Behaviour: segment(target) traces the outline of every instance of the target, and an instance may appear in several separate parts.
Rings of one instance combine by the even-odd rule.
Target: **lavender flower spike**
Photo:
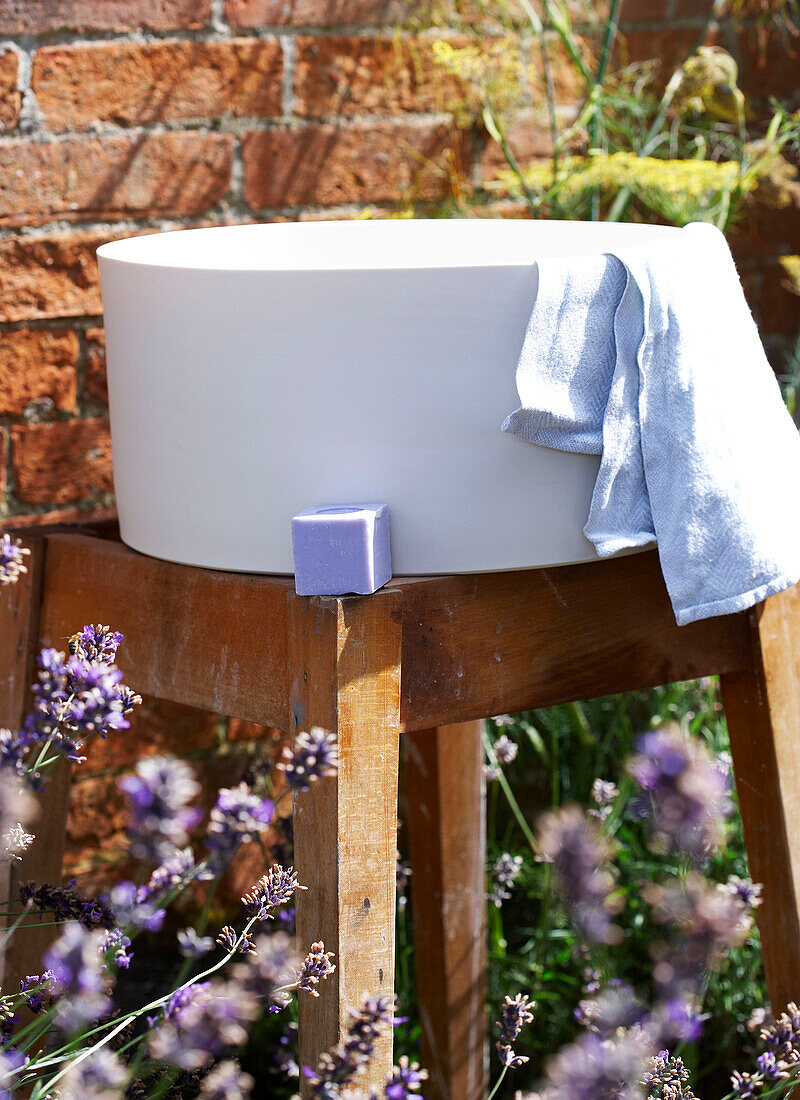
[[[518,877],[522,868],[523,860],[522,856],[513,856],[506,852],[502,854],[495,862],[492,868],[492,888],[488,895],[487,900],[493,903],[497,908],[501,908],[503,901],[511,899],[510,889]]]
[[[123,1094],[123,1088],[128,1078],[127,1068],[117,1055],[106,1046],[98,1049],[67,1069],[59,1089],[59,1100],[110,1100]]]
[[[254,838],[270,824],[274,816],[274,803],[269,799],[262,799],[253,793],[246,783],[242,782],[236,788],[224,788],[219,790],[216,804],[211,812],[205,844],[211,854],[211,868],[219,874],[227,867],[243,842]]]
[[[319,727],[313,727],[309,733],[303,732],[296,734],[292,747],[284,747],[283,758],[278,767],[285,772],[288,785],[295,792],[307,791],[314,780],[335,775],[338,769],[338,748],[335,737]]]
[[[732,808],[728,794],[728,781],[703,743],[672,724],[645,734],[638,741],[638,752],[630,760],[627,769],[649,797],[648,809],[652,827],[651,846],[657,852],[685,853],[695,860],[700,860],[719,847],[723,838],[723,825]]]
[[[681,1057],[670,1056],[669,1050],[662,1050],[650,1060],[648,1068],[642,1079],[642,1084],[647,1088],[648,1100],[697,1100],[689,1083],[689,1073]]]
[[[13,539],[5,533],[0,536],[0,586],[11,584],[16,582],[21,574],[27,573],[27,567],[24,563],[24,557],[30,554],[30,550],[22,546],[20,539]]]
[[[320,994],[315,987],[323,980],[330,976],[336,969],[335,965],[331,962],[332,952],[326,952],[322,940],[312,944],[298,974],[298,988],[317,998]]]
[[[272,911],[290,901],[295,891],[308,889],[299,883],[293,867],[284,868],[276,862],[269,870],[251,889],[248,893],[242,896],[241,900],[249,916],[257,916],[260,921],[272,919]]]
[[[44,956],[44,963],[52,975],[52,985],[57,997],[56,1022],[68,1032],[74,1032],[95,1021],[107,1011],[110,1002],[106,992],[107,982],[104,974],[102,952],[105,939],[104,932],[100,930],[88,931],[76,922],[70,921],[64,926],[60,936]]]
[[[373,999],[365,995],[358,1010],[350,1010],[350,1020],[344,1041],[336,1047],[322,1055],[316,1070],[304,1066],[303,1071],[310,1084],[311,1096],[319,1100],[332,1100],[341,1095],[342,1088],[352,1083],[368,1064],[373,1054],[375,1041],[392,1026],[393,1006],[390,998]]]
[[[202,1081],[198,1100],[246,1100],[251,1094],[255,1082],[251,1076],[243,1072],[237,1062],[230,1060],[226,1060],[219,1063]]]
[[[421,1069],[418,1063],[410,1063],[406,1056],[402,1056],[385,1083],[384,1090],[384,1097],[388,1100],[413,1100],[413,1094],[418,1093],[428,1076],[427,1070]]]
[[[500,1036],[496,1045],[502,1064],[509,1068],[514,1068],[527,1062],[529,1058],[515,1053],[513,1046],[519,1036],[524,1025],[533,1022],[534,1018],[533,1008],[536,1004],[530,1001],[527,995],[518,994],[513,998],[506,996],[501,1012],[501,1019],[497,1022],[500,1029]]]
[[[150,1039],[150,1050],[154,1057],[171,1065],[190,1071],[204,1068],[229,1047],[242,1045],[247,1040],[247,1025],[258,1016],[260,1009],[258,998],[235,982],[216,981],[203,983],[181,989],[171,999],[166,1009],[165,1018]]]
[[[566,805],[556,812],[543,815],[539,824],[539,845],[544,859],[553,864],[558,887],[569,907],[571,916],[578,929],[590,940],[597,943],[613,944],[619,942],[621,931],[612,923],[612,917],[619,909],[619,902],[614,896],[616,878],[608,862],[611,854],[610,846],[600,833],[597,823],[585,815],[577,805]]]
[[[175,850],[187,846],[189,830],[199,821],[200,811],[187,805],[201,790],[189,766],[180,760],[164,757],[151,757],[137,764],[136,775],[123,777],[118,785],[129,796],[131,809],[130,830],[132,838],[131,851],[136,857],[164,861],[173,855]]]

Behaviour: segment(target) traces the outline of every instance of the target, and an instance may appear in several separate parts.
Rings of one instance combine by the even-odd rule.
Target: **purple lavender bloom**
[[[202,1081],[198,1100],[246,1100],[251,1094],[254,1083],[253,1078],[242,1071],[238,1063],[232,1060],[226,1060],[219,1063]]]
[[[186,928],[178,932],[177,936],[180,954],[186,958],[195,959],[209,953],[215,944],[211,937],[201,937],[194,928]]]
[[[18,1081],[21,1070],[23,1070],[30,1060],[27,1056],[13,1047],[8,1047],[0,1052],[0,1100],[12,1100],[14,1095],[19,1095],[17,1089]]]
[[[519,1036],[524,1025],[532,1022],[534,1018],[533,1009],[536,1004],[530,1001],[527,995],[518,994],[513,998],[506,996],[501,1011],[501,1017],[498,1023],[500,1030],[500,1036],[496,1044],[497,1050],[503,1065],[509,1068],[515,1068],[525,1063],[529,1060],[526,1056],[518,1055],[513,1048]]]
[[[604,1037],[611,1037],[621,1029],[628,1029],[645,1021],[645,1007],[630,986],[618,980],[613,979],[593,997],[581,1001],[575,1013],[576,1020],[588,1029]]]
[[[620,903],[614,896],[617,878],[609,863],[611,852],[608,842],[603,838],[595,821],[589,819],[577,805],[565,805],[556,812],[543,815],[539,823],[539,846],[544,859],[553,864],[558,888],[568,905],[571,917],[579,931],[589,940],[596,943],[616,944],[622,933],[612,920],[612,915],[619,911]]]
[[[491,870],[492,884],[487,899],[498,908],[502,907],[503,901],[510,899],[512,895],[510,889],[514,884],[520,873],[524,859],[520,856],[513,856],[506,852],[502,854],[495,862]]]
[[[133,957],[133,952],[129,950],[131,946],[131,939],[124,932],[122,928],[116,928],[106,932],[104,941],[101,947],[102,955],[107,958],[111,953],[115,965],[120,969],[128,969]]]
[[[307,888],[299,883],[293,867],[284,868],[276,862],[269,870],[251,889],[248,893],[242,896],[241,900],[249,916],[255,916],[261,921],[272,919],[273,911],[288,902],[297,890],[306,890]]]
[[[358,1010],[350,1010],[350,1020],[344,1041],[330,1051],[323,1054],[315,1071],[305,1066],[303,1072],[309,1083],[312,1097],[318,1100],[338,1100],[343,1086],[350,1084],[361,1073],[372,1057],[376,1040],[391,1028],[393,1019],[393,1003],[391,998],[371,998],[365,995]]]
[[[653,977],[663,1004],[656,1014],[661,1016],[664,1037],[682,1037],[695,1032],[698,1018],[694,1005],[700,994],[705,974],[716,966],[729,948],[743,942],[752,924],[752,913],[737,892],[709,882],[693,871],[683,880],[665,884],[649,884],[642,893],[652,908],[654,919],[669,931],[669,942],[655,942],[650,949],[654,963]]]
[[[642,1083],[647,1090],[648,1100],[697,1100],[689,1083],[689,1072],[680,1057],[670,1055],[669,1051],[663,1050],[649,1060],[648,1067],[642,1078]]]
[[[648,795],[648,813],[651,823],[651,846],[654,851],[686,854],[695,860],[700,860],[718,848],[724,836],[724,822],[731,810],[727,780],[702,742],[691,737],[674,724],[642,735],[637,742],[638,751],[628,763],[628,771]]]
[[[20,899],[25,906],[31,909],[37,909],[42,913],[53,913],[59,920],[79,922],[86,929],[100,928],[111,929],[117,924],[117,916],[105,897],[87,898],[78,892],[76,880],[72,879],[66,887],[44,882],[40,887],[34,882],[23,883],[19,888]]]
[[[131,849],[133,856],[162,861],[174,856],[175,850],[186,846],[189,838],[188,833],[201,817],[199,809],[187,805],[198,794],[200,789],[189,766],[180,760],[166,757],[152,757],[138,763],[135,775],[121,778],[118,785],[129,796],[131,813],[129,828],[132,836]]]
[[[312,782],[320,778],[335,775],[338,769],[338,746],[335,738],[320,727],[313,727],[309,733],[301,732],[295,735],[292,747],[285,747],[283,751],[283,759],[277,766],[284,771],[288,785],[294,792],[303,792],[308,790]]]
[[[795,1003],[790,1003],[782,1014],[770,1024],[761,1028],[760,1037],[766,1048],[757,1059],[757,1070],[752,1073],[736,1071],[732,1077],[732,1093],[740,1100],[748,1100],[768,1093],[782,1081],[796,1078],[800,1064],[800,1010]]]
[[[548,1064],[546,1086],[542,1093],[542,1100],[641,1100],[639,1084],[647,1068],[652,1050],[644,1035],[626,1033],[616,1039],[604,1039],[592,1032],[584,1034],[574,1043],[563,1048]]]
[[[695,1042],[700,1039],[707,1016],[701,1012],[699,1000],[689,989],[681,989],[672,996],[665,996],[656,1006],[652,1021],[662,1037],[683,1042]]]
[[[215,806],[211,812],[205,844],[211,854],[210,867],[217,873],[221,873],[229,864],[244,841],[251,840],[266,828],[273,820],[275,807],[271,799],[262,799],[253,793],[246,783],[242,782],[236,788],[220,789]]]
[[[494,755],[498,763],[503,766],[512,762],[516,759],[518,752],[518,745],[503,733],[495,742],[493,746]]]
[[[56,1022],[68,1032],[74,1032],[99,1019],[109,1009],[110,1001],[106,991],[107,983],[104,975],[102,954],[105,937],[102,930],[88,931],[74,920],[64,926],[60,936],[44,956],[45,965],[52,974],[53,987],[58,999],[56,1003]]]
[[[418,1063],[410,1063],[408,1058],[404,1056],[399,1059],[399,1064],[394,1067],[392,1073],[386,1081],[384,1089],[384,1097],[388,1100],[408,1100],[421,1090],[422,1084],[428,1077],[427,1071],[420,1068]]]
[[[212,876],[195,876],[195,859],[191,846],[181,849],[177,849],[158,867],[154,870],[147,883],[139,888],[138,896],[140,901],[144,902],[158,899],[166,892],[188,883],[192,877],[205,878]]]
[[[260,1004],[276,1004],[283,1008],[285,997],[276,994],[280,988],[294,986],[297,980],[297,960],[293,941],[285,932],[277,931],[270,935],[259,936],[254,942],[255,952],[248,956],[246,960],[233,966],[231,972],[233,981],[237,982],[242,988],[252,994]]]
[[[101,662],[107,664],[113,663],[120,645],[125,637],[119,632],[113,631],[107,626],[90,624],[84,626],[82,630],[70,638],[69,645],[69,651],[71,655],[76,656],[86,662]]]
[[[275,1054],[275,1061],[278,1069],[288,1078],[299,1078],[299,1067],[297,1063],[298,1029],[296,1022],[290,1021],[285,1024],[279,1040],[279,1048]]]
[[[164,1018],[150,1038],[150,1050],[153,1057],[168,1064],[190,1071],[203,1069],[230,1047],[242,1046],[247,1038],[247,1025],[259,1015],[259,1002],[253,993],[234,982],[214,981],[191,986],[181,990],[170,1001]]]
[[[59,1100],[111,1100],[122,1095],[128,1076],[128,1069],[115,1053],[105,1046],[92,1051],[87,1057],[70,1065],[65,1074],[59,1089]]]
[[[332,974],[336,968],[331,960],[332,952],[326,952],[322,940],[312,944],[298,974],[298,988],[315,997],[319,996],[316,986]]]
[[[157,907],[147,896],[146,888],[138,887],[132,882],[123,879],[112,888],[110,900],[119,925],[125,928],[158,932],[162,926],[166,911]]]
[[[73,696],[65,705],[62,720],[73,735],[85,737],[96,733],[105,738],[109,731],[127,729],[131,725],[123,713],[123,701],[120,693],[122,674],[118,668],[96,662],[86,663],[76,657],[70,657],[66,667]]]
[[[40,975],[28,975],[20,981],[20,992],[29,1008],[35,1015],[51,1006],[53,998],[52,988],[54,976],[51,971],[46,970]]]
[[[27,567],[24,562],[25,556],[30,555],[30,550],[22,546],[19,538],[12,538],[5,532],[0,537],[0,586],[8,585],[17,582],[21,574],[27,573]]]

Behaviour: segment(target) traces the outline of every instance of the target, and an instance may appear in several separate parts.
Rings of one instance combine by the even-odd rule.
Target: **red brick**
[[[4,380],[0,391],[0,414],[21,415],[29,401],[49,397],[58,409],[73,409],[76,401],[76,368],[79,350],[78,336],[72,331],[19,331],[5,333],[0,344],[0,377]]]
[[[228,20],[233,27],[254,27],[270,25],[314,26],[367,25],[392,25],[405,22],[412,18],[425,23],[431,19],[434,9],[444,6],[440,0],[418,3],[408,0],[226,0],[225,11]]]
[[[105,505],[100,506],[90,504],[80,508],[61,508],[42,513],[18,515],[0,521],[0,532],[26,529],[59,524],[67,524],[74,526],[113,523],[117,518],[116,507]]]
[[[746,97],[766,102],[771,96],[794,106],[800,99],[800,39],[774,28],[768,29],[751,27],[741,29],[737,36],[736,52],[739,63],[739,84]]]
[[[0,51],[0,131],[14,129],[17,125],[22,96],[18,90],[18,61],[17,54],[10,50]]]
[[[72,785],[67,826],[67,837],[70,844],[90,841],[98,850],[102,842],[114,839],[118,844],[127,824],[127,810],[125,800],[118,788],[116,778],[88,776],[79,773]]]
[[[87,399],[95,403],[103,405],[108,403],[108,398],[106,368],[106,355],[105,334],[103,328],[93,328],[86,331],[86,350],[84,368],[84,392]]]
[[[202,27],[209,22],[211,10],[210,0],[0,0],[0,34],[11,35],[47,33],[62,30],[82,31],[91,30],[128,31],[140,29],[161,30]]]
[[[30,504],[47,503],[61,504],[85,498],[97,493],[112,491],[111,447],[107,421],[99,418],[12,428],[12,457],[17,496]]]
[[[620,18],[621,22],[640,21],[658,21],[666,19],[670,4],[670,0],[622,0]]]
[[[95,216],[146,216],[157,215],[190,216],[204,212],[223,196],[229,187],[232,158],[232,135],[191,132],[173,132],[135,137],[80,138],[51,143],[19,141],[5,146],[5,155],[0,166],[0,223],[12,225],[61,217],[77,219]]]
[[[12,237],[0,241],[0,321],[12,321],[97,314],[102,311],[95,251],[103,243],[110,239],[108,234],[59,234],[34,238]]]
[[[525,112],[512,120],[506,129],[505,136],[509,146],[518,162],[524,165],[535,159],[551,156],[553,148],[552,135],[549,127],[532,112]],[[508,163],[499,144],[493,140],[488,140],[481,159],[481,169],[484,177],[490,179],[496,175],[498,169],[508,169]]]
[[[246,38],[224,42],[166,42],[144,45],[133,43],[100,43],[88,45],[43,47],[36,53],[31,83],[50,130],[88,129],[96,120],[125,125],[138,125],[154,121],[232,116],[272,117],[280,114],[282,53],[279,43]]]
[[[693,52],[698,44],[699,28],[695,26],[673,26],[656,29],[626,29],[619,36],[616,53],[618,63],[624,65],[636,62],[655,60],[659,63],[658,75],[662,85],[668,80],[675,69],[679,68]],[[712,29],[705,38],[705,44],[710,45],[716,43],[716,34]]]
[[[695,18],[706,19],[711,15],[713,7],[714,0],[673,0],[672,18]]]
[[[789,289],[789,282],[785,271],[778,264],[765,268],[762,293],[762,333],[766,336],[780,335],[794,338],[800,332],[800,297]]]
[[[360,201],[396,201],[408,195],[417,199],[434,199],[450,191],[451,174],[462,174],[467,159],[468,139],[466,133],[445,125],[416,125],[384,123],[370,128],[338,128],[332,125],[311,126],[298,131],[276,130],[246,134],[243,143],[246,200],[252,208],[302,205],[308,203],[327,205]]]
[[[318,38],[302,37],[297,40],[297,58],[295,84],[297,113],[311,118],[334,114],[346,116],[364,112],[391,114],[409,111],[443,111],[464,95],[460,82],[448,75],[434,57],[431,39],[419,38],[400,40],[387,38],[331,36]]]
[[[755,201],[750,201],[745,206],[729,235],[729,240],[736,262],[767,257],[772,258],[779,253],[800,253],[800,207],[780,208],[767,207]]]
[[[216,715],[169,701],[145,698],[142,704],[134,709],[129,730],[113,733],[105,740],[95,737],[88,740],[85,748],[86,762],[78,767],[82,775],[93,770],[130,768],[142,757],[154,755],[182,755],[212,748],[215,744],[217,719]],[[123,642],[118,655],[118,666],[125,672],[125,646]],[[135,690],[135,680],[125,677],[125,682]]]

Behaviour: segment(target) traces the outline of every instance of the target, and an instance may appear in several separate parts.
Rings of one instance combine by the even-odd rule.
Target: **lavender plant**
[[[712,755],[702,742],[675,723],[667,723],[640,736],[624,766],[620,783],[596,779],[587,783],[585,807],[567,803],[540,817],[534,839],[534,857],[549,884],[544,891],[551,928],[557,903],[574,930],[572,951],[584,969],[585,993],[573,1014],[581,1032],[547,1060],[536,1092],[518,1094],[535,1100],[603,1100],[621,1097],[642,1100],[695,1100],[691,1071],[679,1055],[701,1036],[707,1017],[704,1001],[715,970],[750,937],[761,888],[739,873],[717,881],[708,876],[724,858],[724,845],[735,803],[730,786],[729,758]],[[764,1050],[749,1073],[735,1072],[727,1097],[779,1097],[793,1092],[800,1078],[797,1009],[791,1005],[777,1024],[762,1027]],[[635,908],[634,922],[645,925],[651,966],[635,986],[620,976],[622,927],[629,924],[629,908]],[[628,828],[642,830],[644,845],[637,881],[628,882],[619,869],[620,843]],[[492,1095],[498,1092],[509,1069],[524,1068],[528,1056],[510,1055],[498,1043],[501,1071]],[[528,988],[538,996],[535,958]],[[540,752],[545,746],[540,733],[529,740]],[[509,817],[516,827],[519,807],[515,799]],[[510,737],[509,724],[504,722],[496,736]],[[575,733],[585,737],[584,722],[578,722]],[[517,724],[518,736],[527,725],[524,719]],[[515,1002],[506,995],[504,1013]],[[491,735],[486,754],[492,762]]]

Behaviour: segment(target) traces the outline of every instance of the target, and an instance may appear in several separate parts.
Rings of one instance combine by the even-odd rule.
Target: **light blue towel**
[[[517,385],[522,407],[505,419],[502,429],[538,445],[602,456],[585,532],[601,557],[657,541],[665,583],[679,624],[745,609],[800,580],[800,436],[785,407],[743,293],[724,235],[710,225],[698,223],[645,244],[602,255],[540,260],[537,295],[517,368]]]

